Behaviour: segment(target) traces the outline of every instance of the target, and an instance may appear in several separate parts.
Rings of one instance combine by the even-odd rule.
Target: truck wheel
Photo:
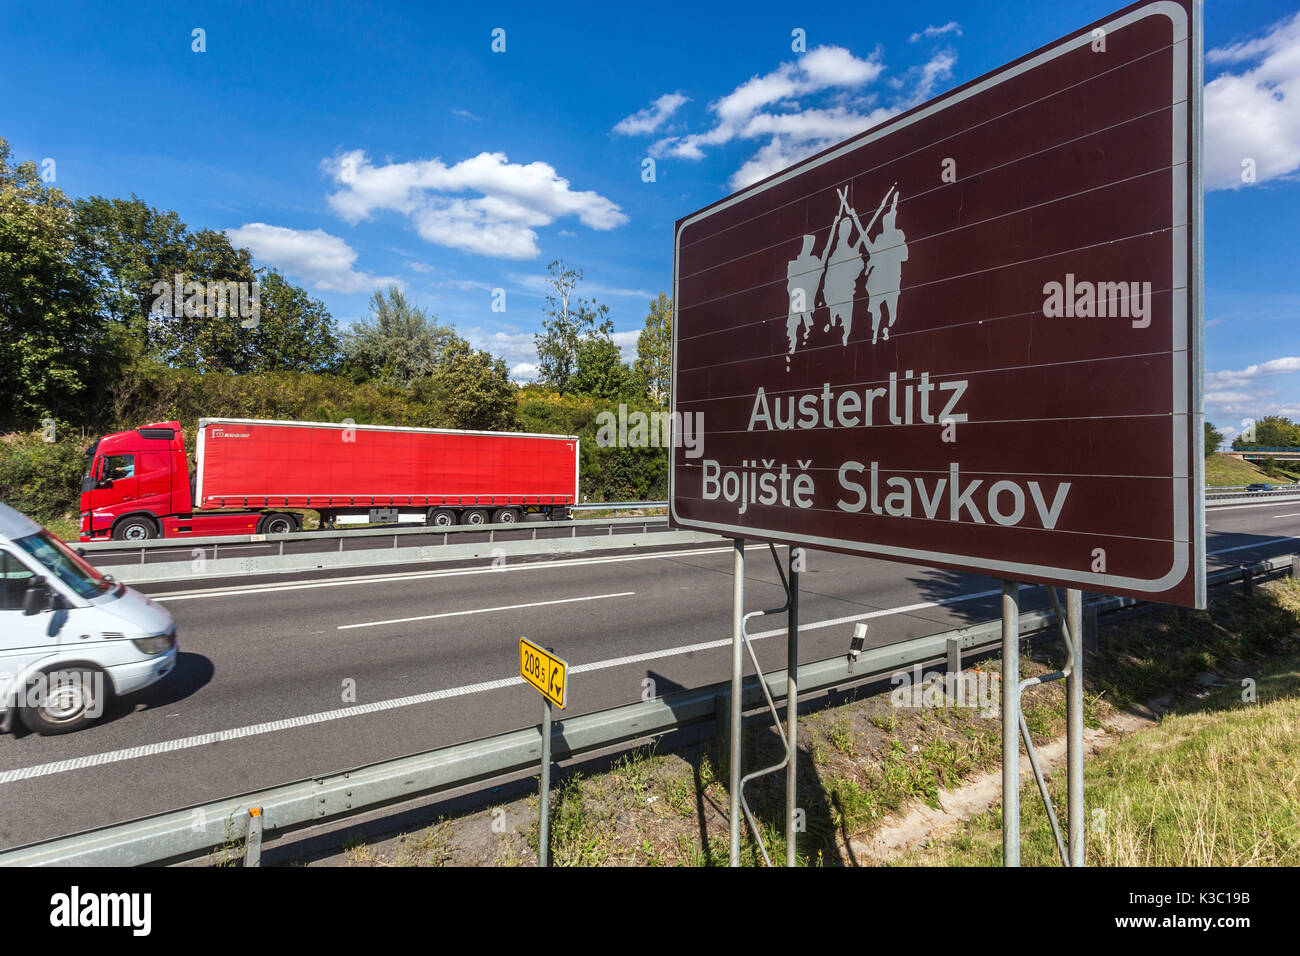
[[[486,509],[476,508],[465,510],[461,517],[461,525],[482,525],[488,523],[489,515]]]
[[[42,735],[57,735],[78,730],[92,723],[101,716],[107,703],[109,691],[103,672],[93,668],[82,667],[66,668],[49,667],[28,681],[27,704],[19,708],[19,716],[23,724],[32,732]]]
[[[261,519],[260,534],[287,534],[298,530],[296,521],[292,515],[280,513],[267,515]]]
[[[426,519],[426,525],[429,526],[443,528],[457,525],[457,516],[454,511],[447,509],[438,509],[430,511]]]
[[[492,517],[492,523],[497,524],[510,524],[518,522],[520,518],[520,513],[518,509],[512,508],[502,508],[496,510]]]
[[[113,527],[112,538],[116,540],[139,541],[152,539],[159,536],[157,526],[151,518],[143,516],[133,516],[122,520]]]

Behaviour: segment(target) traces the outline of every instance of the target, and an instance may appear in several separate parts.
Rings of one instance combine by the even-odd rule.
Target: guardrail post
[[[1300,579],[1300,554],[1291,556],[1290,574],[1293,579]]]
[[[745,562],[744,539],[736,538],[733,542],[732,668],[728,730],[729,742],[728,752],[729,764],[729,866],[736,867],[740,866],[741,733],[743,690],[743,664],[744,570]]]
[[[1083,643],[1085,650],[1095,653],[1099,650],[1099,632],[1098,611],[1095,605],[1084,609]]]
[[[1253,569],[1251,565],[1241,565],[1242,576],[1242,593],[1247,598],[1251,598],[1254,592]]]
[[[961,639],[957,637],[949,637],[946,642],[947,664],[947,673],[949,686],[953,688],[954,703],[958,706],[963,706],[965,697],[962,670],[962,652]]]
[[[731,696],[729,690],[725,690],[715,695],[715,757],[717,766],[729,766],[730,740],[730,704]]]
[[[262,837],[262,807],[250,807],[243,863],[244,867],[260,867],[260,856]]]
[[[1002,725],[1002,818],[1004,866],[1020,866],[1019,747],[1019,585],[1012,581],[1004,581],[1002,603],[1002,670],[1001,693]]]

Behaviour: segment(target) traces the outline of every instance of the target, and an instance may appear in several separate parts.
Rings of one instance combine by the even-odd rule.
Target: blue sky
[[[558,257],[586,272],[581,293],[610,305],[620,343],[630,355],[650,298],[671,288],[673,221],[779,167],[1114,11],[1115,2],[864,5],[690,4],[509,6],[351,3],[50,3],[9,10],[0,26],[0,130],[19,159],[53,159],[57,184],[72,196],[136,194],[155,206],[176,210],[191,227],[221,229],[322,298],[342,325],[362,316],[373,288],[397,281],[410,296],[528,378],[547,262]],[[1214,188],[1206,194],[1207,413],[1229,435],[1244,416],[1300,413],[1300,14],[1296,4],[1261,1],[1207,4],[1207,170]],[[1257,182],[1242,185],[1238,171],[1243,156],[1256,159]],[[506,289],[506,312],[491,310],[495,288]],[[645,157],[655,159],[655,182],[642,181]],[[491,50],[496,28],[504,29],[505,52]],[[792,50],[794,29],[804,31],[805,51]],[[193,52],[195,28],[203,29],[205,52]]]

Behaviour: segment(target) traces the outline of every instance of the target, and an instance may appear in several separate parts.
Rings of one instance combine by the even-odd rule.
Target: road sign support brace
[[[1066,650],[1066,664],[1063,670],[1019,681],[1019,586],[1013,582],[1003,582],[1003,672],[1002,693],[1003,725],[1003,833],[1004,865],[1020,866],[1019,749],[1022,740],[1045,808],[1063,866],[1083,866],[1084,855],[1083,734],[1082,642],[1079,638],[1083,615],[1081,591],[1067,589],[1067,611],[1062,609],[1055,587],[1047,588]],[[1067,770],[1069,845],[1067,849],[1022,709],[1022,694],[1027,687],[1063,679],[1067,682]]]
[[[744,796],[744,786],[753,779],[776,772],[788,767],[786,821],[787,849],[787,865],[794,866],[796,799],[794,794],[797,733],[797,580],[798,548],[790,548],[790,580],[782,569],[775,545],[768,545],[786,596],[786,603],[779,608],[751,612],[742,616],[740,626],[742,642],[759,676],[759,685],[785,751],[784,757],[776,764],[753,772],[740,779],[736,794],[748,825],[767,865],[772,864],[756,820]],[[789,612],[787,678],[790,682],[787,695],[787,727],[782,725],[782,720],[760,666],[746,630],[749,619]],[[739,771],[739,736],[732,727],[735,746],[732,755],[732,770]],[[732,849],[737,866],[739,857],[738,832]],[[737,719],[733,708],[733,719]]]

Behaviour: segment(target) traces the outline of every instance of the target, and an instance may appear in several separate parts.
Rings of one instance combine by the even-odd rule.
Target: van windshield
[[[13,543],[27,553],[82,598],[90,598],[110,590],[114,585],[96,569],[46,530],[42,529],[34,534],[15,539]]]

